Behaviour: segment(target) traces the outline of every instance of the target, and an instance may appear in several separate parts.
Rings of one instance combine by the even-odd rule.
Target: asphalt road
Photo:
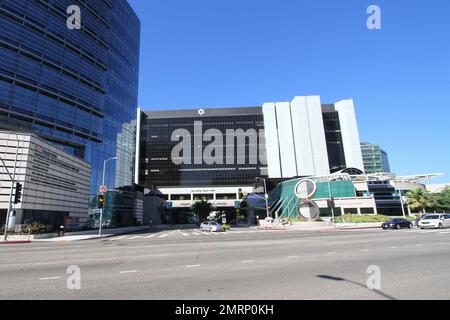
[[[241,229],[229,234],[208,234],[193,230],[178,230],[149,234],[138,234],[99,240],[55,243],[34,243],[26,245],[0,245],[0,299],[153,299],[158,300],[175,299],[253,300],[267,299],[450,299],[450,230],[346,231],[313,232],[309,231],[287,231],[269,232]],[[72,265],[80,266],[81,274],[81,290],[71,290],[67,289],[67,268]],[[380,290],[367,289],[368,269],[372,265],[380,270]]]

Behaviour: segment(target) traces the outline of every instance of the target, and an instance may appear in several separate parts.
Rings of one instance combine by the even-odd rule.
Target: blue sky
[[[450,182],[450,0],[394,0],[340,0],[129,0],[142,22],[140,85],[139,105],[146,110],[210,107],[253,106],[272,101],[290,101],[296,95],[320,95],[324,103],[350,98],[355,101],[361,140],[379,144],[389,153],[392,170],[400,175],[444,172],[448,175],[433,182]],[[382,30],[371,31],[366,27],[367,9],[372,3],[380,6],[382,14]]]

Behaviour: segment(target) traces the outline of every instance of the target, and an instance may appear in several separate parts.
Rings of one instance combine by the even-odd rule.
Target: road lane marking
[[[286,258],[291,259],[298,258],[298,256],[289,256]]]
[[[147,239],[155,237],[155,235],[153,234],[145,237]]]
[[[60,277],[49,277],[45,278],[39,278],[40,281],[55,280],[62,278]]]
[[[109,239],[109,241],[111,241],[120,240],[125,238],[128,236],[120,236],[122,237],[118,237]]]
[[[128,240],[132,240],[142,238],[142,236],[133,236],[135,237],[128,238]]]
[[[256,261],[252,260],[243,260],[245,261],[241,261],[241,263],[253,263]]]
[[[199,233],[195,232],[194,232],[191,234],[197,236],[200,235]]]
[[[337,253],[335,252],[328,252],[327,255],[334,255]]]
[[[447,232],[439,232],[439,234],[450,234],[450,231],[445,231]]]
[[[190,265],[186,266],[186,268],[194,268],[202,266],[200,265]]]
[[[164,238],[174,233],[174,231],[158,236],[158,238]]]
[[[360,249],[361,252],[367,252],[370,250],[368,249]]]
[[[424,246],[424,244],[416,244],[416,246]]]
[[[399,247],[393,246],[391,247],[389,248],[391,249],[397,249]]]
[[[136,270],[130,270],[128,271],[120,271],[120,274],[124,274],[135,273],[139,272]]]

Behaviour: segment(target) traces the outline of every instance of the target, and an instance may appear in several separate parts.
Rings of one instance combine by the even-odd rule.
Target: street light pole
[[[330,176],[327,177],[328,183],[328,188],[330,199],[330,204],[332,217],[333,225],[335,225],[335,219],[333,203],[332,204],[333,199],[331,191],[331,187]]]
[[[261,178],[257,177],[256,180],[262,180],[264,183],[265,202],[266,204],[266,213],[267,217],[271,216],[270,212],[269,211],[269,206],[268,202],[269,196],[267,190],[267,185],[266,180],[265,178]]]
[[[106,186],[105,185],[105,176],[106,166],[107,162],[118,159],[118,157],[112,157],[114,158],[110,158],[104,161],[103,171],[102,178],[102,187]],[[99,229],[99,237],[102,237],[102,232],[103,214],[103,206],[100,210],[100,214]],[[102,192],[101,193],[104,197],[104,192]]]
[[[403,217],[406,218],[406,215],[404,206],[402,193],[400,189],[398,189],[398,192],[401,204],[402,209]]]

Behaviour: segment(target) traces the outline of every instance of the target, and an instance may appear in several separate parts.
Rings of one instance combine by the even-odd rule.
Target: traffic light
[[[15,195],[14,204],[17,204],[21,202],[22,192],[23,187],[22,184],[17,182],[16,184],[16,188]]]
[[[98,208],[103,208],[104,206],[104,204],[105,200],[104,195],[99,195],[98,198]]]
[[[336,206],[335,205],[335,201],[333,198],[327,201],[328,205],[328,208],[332,209],[333,207],[333,210]]]

